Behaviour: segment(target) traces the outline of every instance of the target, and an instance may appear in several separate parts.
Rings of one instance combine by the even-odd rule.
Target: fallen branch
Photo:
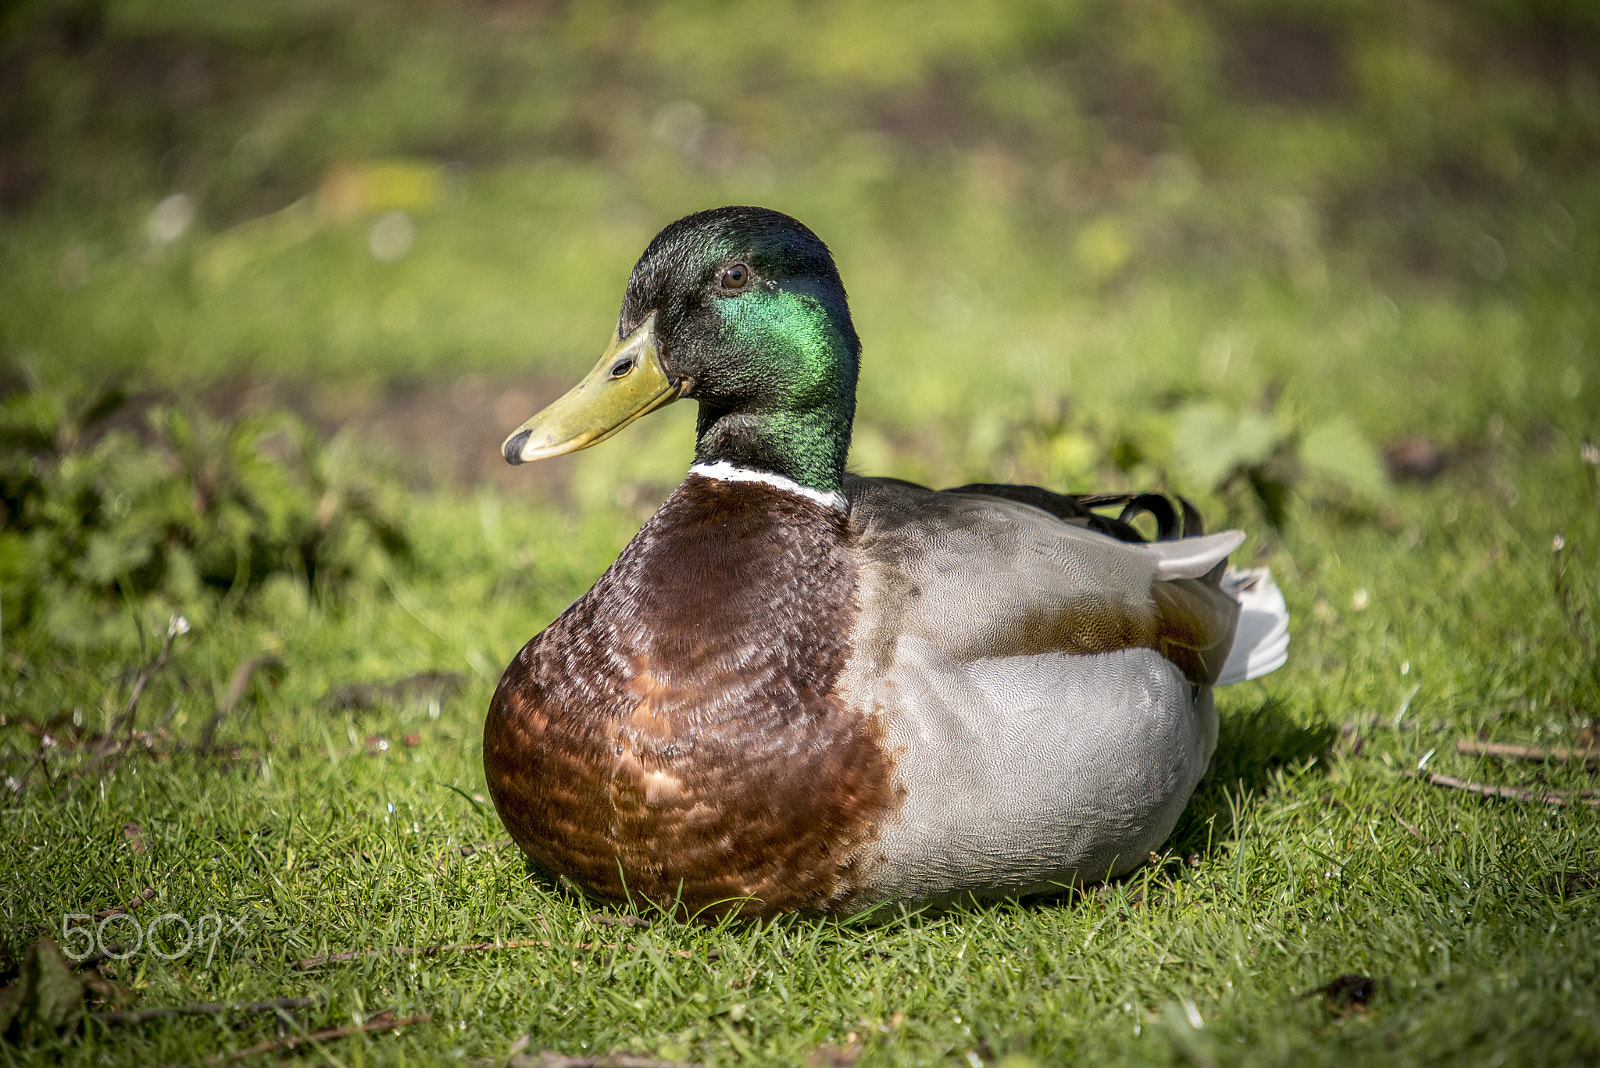
[[[1425,845],[1431,845],[1429,840],[1418,827],[1398,816],[1395,817],[1401,827]]]
[[[443,953],[482,952],[529,948],[565,949],[589,952],[618,951],[627,947],[618,944],[585,942],[573,943],[562,943],[545,940],[509,940],[507,941],[464,944],[444,944],[414,947],[396,947],[335,953],[302,959],[293,965],[296,969],[306,970],[328,964],[389,956],[432,955]],[[701,959],[686,950],[673,949],[664,951],[683,959]],[[706,959],[714,959],[717,951],[713,950]]]
[[[1458,740],[1455,744],[1457,751],[1462,754],[1539,762],[1581,762],[1586,768],[1600,768],[1600,748],[1591,747],[1587,749],[1548,748],[1501,743],[1481,742],[1473,740]]]
[[[259,1001],[227,1003],[204,1003],[140,1010],[114,1011],[90,1013],[88,1018],[107,1024],[136,1023],[154,1019],[181,1016],[212,1015],[230,1012],[256,1013],[309,1007],[320,1003],[316,998],[306,997],[286,997]]]
[[[156,896],[156,891],[152,886],[143,890],[124,905],[114,906],[94,914],[94,919],[101,920],[120,914],[133,911]]]
[[[116,769],[131,739],[121,737],[123,731],[132,727],[141,698],[147,685],[169,660],[176,637],[189,631],[190,625],[185,617],[175,614],[170,619],[160,651],[154,660],[138,672],[134,679],[122,711],[109,727],[97,746],[93,757],[73,773],[66,786],[56,797],[57,802],[65,800],[78,780],[97,772],[105,776]]]
[[[14,791],[16,797],[20,800],[30,784],[34,770],[43,766],[45,772],[46,780],[53,785],[53,781],[50,775],[47,761],[49,746],[41,739],[39,749],[27,768],[18,779]]]
[[[1600,790],[1586,789],[1571,791],[1548,790],[1544,791],[1476,783],[1441,774],[1406,772],[1407,777],[1418,778],[1436,786],[1494,798],[1542,803],[1553,806],[1563,806],[1574,803],[1600,807]]]
[[[347,1037],[355,1034],[392,1029],[416,1023],[424,1022],[431,1018],[431,1013],[423,1013],[403,1018],[396,1019],[392,1010],[386,1010],[369,1018],[365,1023],[346,1025],[264,1042],[250,1048],[226,1054],[220,1054],[207,1059],[204,1063],[210,1065],[241,1059],[261,1053],[292,1049],[303,1044]]]
[[[140,671],[135,678],[122,712],[107,731],[101,743],[101,756],[105,755],[123,729],[131,724],[144,690],[149,682],[168,662],[176,637],[180,634],[187,633],[190,628],[186,618],[174,615],[169,623],[161,648],[155,660]]]

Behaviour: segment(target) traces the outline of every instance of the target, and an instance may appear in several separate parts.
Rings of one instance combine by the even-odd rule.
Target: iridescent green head
[[[696,462],[728,461],[741,467],[778,474],[821,491],[839,490],[850,439],[860,344],[850,318],[845,290],[826,246],[807,227],[791,217],[761,207],[727,207],[690,215],[666,227],[651,241],[630,276],[613,343],[588,377],[568,395],[523,425],[505,444],[506,458],[514,463],[572,451],[603,440],[639,416],[682,396],[699,400]]]

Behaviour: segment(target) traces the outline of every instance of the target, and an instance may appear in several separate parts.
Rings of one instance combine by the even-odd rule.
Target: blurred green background
[[[639,482],[657,498],[688,459],[688,410],[636,427],[619,447],[529,473],[497,468],[499,438],[588,366],[609,335],[628,269],[653,232],[680,214],[724,203],[762,203],[801,217],[835,249],[866,348],[855,467],[923,479],[1026,478],[1077,489],[1117,481],[1204,493],[1233,468],[1208,442],[1186,461],[1175,426],[1225,435],[1247,460],[1321,431],[1303,460],[1361,491],[1377,492],[1371,448],[1423,433],[1446,451],[1494,426],[1573,428],[1596,409],[1596,223],[1600,205],[1600,9],[1586,2],[1170,2],[717,4],[265,2],[39,2],[9,4],[0,24],[0,358],[13,388],[26,378],[116,381],[225,414],[287,404],[327,431],[347,424],[392,447],[426,483],[566,484],[577,469],[581,501]],[[1238,427],[1242,412],[1262,413],[1271,425]]]

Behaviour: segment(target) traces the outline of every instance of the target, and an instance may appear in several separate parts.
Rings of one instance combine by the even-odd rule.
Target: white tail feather
[[[1279,668],[1286,662],[1289,642],[1288,611],[1282,594],[1273,581],[1269,569],[1264,567],[1247,570],[1229,570],[1222,578],[1222,588],[1240,603],[1241,611],[1233,644],[1216,684],[1221,685],[1258,678]]]
[[[1245,541],[1245,533],[1237,530],[1223,530],[1215,533],[1147,543],[1140,547],[1156,557],[1157,579],[1200,578],[1224,560]]]

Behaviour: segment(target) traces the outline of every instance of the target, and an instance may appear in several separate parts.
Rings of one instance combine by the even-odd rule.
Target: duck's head
[[[744,468],[776,474],[821,491],[838,491],[849,446],[860,345],[851,321],[845,290],[825,244],[802,223],[776,211],[752,207],[728,207],[692,214],[664,228],[647,246],[628,282],[614,339],[592,371],[571,391],[520,426],[502,445],[507,461],[514,464],[573,452],[604,440],[638,418],[682,397],[699,401],[696,463],[725,461]]]

